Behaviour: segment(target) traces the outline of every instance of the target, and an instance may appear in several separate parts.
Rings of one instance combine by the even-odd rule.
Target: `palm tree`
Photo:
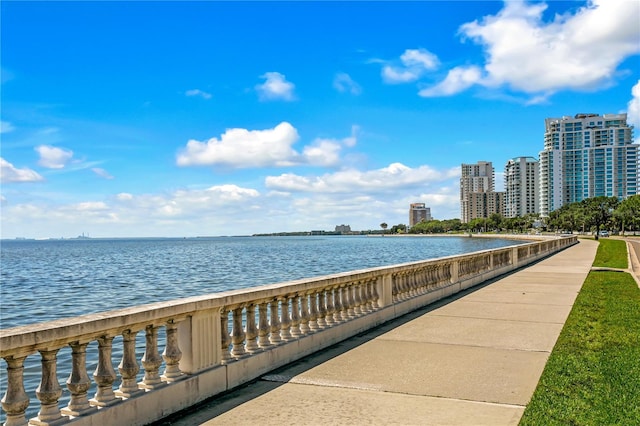
[[[388,226],[389,225],[385,222],[384,222],[380,224],[380,226],[383,230],[382,236],[383,235],[384,237],[384,233]]]

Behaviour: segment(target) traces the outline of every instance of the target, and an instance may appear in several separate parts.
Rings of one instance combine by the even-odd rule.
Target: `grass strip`
[[[628,268],[627,250],[625,241],[616,239],[600,239],[596,256],[593,266],[625,269]]]
[[[631,275],[621,272],[593,271],[587,277],[548,361],[531,401],[525,410],[520,425],[640,425],[640,290]],[[620,265],[619,252],[613,239],[600,242],[599,248],[605,246],[603,250],[598,250],[595,265]],[[617,255],[609,255],[611,246]],[[626,249],[623,255],[626,261]]]

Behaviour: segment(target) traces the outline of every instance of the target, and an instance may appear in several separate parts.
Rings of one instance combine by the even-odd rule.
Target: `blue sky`
[[[628,113],[631,124],[640,125],[640,2],[619,0],[533,2],[513,1],[331,2],[1,2],[1,121],[1,237],[73,237],[83,233],[98,237],[237,235],[280,231],[333,230],[336,225],[349,224],[354,230],[379,229],[379,223],[407,223],[409,203],[425,202],[437,220],[460,217],[459,178],[461,162],[493,161],[499,190],[506,160],[518,156],[537,156],[543,145],[544,119],[580,113]]]

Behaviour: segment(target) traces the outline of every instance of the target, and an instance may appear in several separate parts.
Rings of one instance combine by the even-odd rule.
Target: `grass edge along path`
[[[519,425],[640,425],[640,289],[629,273],[610,271],[591,271],[587,277],[551,354],[532,398],[524,413]],[[612,260],[603,254],[609,244],[601,241],[594,265],[601,266],[604,261],[609,265]],[[614,248],[617,258],[621,252]],[[626,249],[623,254],[626,263]],[[612,264],[619,264],[619,259]]]
[[[600,239],[596,255],[593,266],[598,267],[605,267],[623,269],[629,268],[626,242],[624,240],[616,239]]]

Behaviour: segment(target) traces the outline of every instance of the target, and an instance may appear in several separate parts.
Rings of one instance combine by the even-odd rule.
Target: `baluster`
[[[279,300],[275,299],[270,302],[270,342],[275,345],[279,344],[283,342],[280,333],[281,326],[280,325],[278,311],[278,301]]]
[[[232,325],[232,334],[231,332],[232,346],[231,355],[235,358],[241,357],[246,354],[244,346],[245,334],[242,323],[242,315],[243,307],[239,306],[232,309],[232,316],[233,320]]]
[[[299,301],[299,297],[296,293],[291,299],[291,336],[294,338],[301,337],[302,333],[300,329],[300,324]]]
[[[350,319],[355,317],[352,298],[351,289],[349,285],[342,286],[342,293],[343,313],[343,317],[346,316],[345,320],[346,319]]]
[[[319,328],[322,329],[326,328],[329,324],[327,321],[328,317],[327,312],[326,296],[325,298],[326,289],[321,289],[318,294],[318,306],[317,323]]]
[[[290,296],[286,296],[281,299],[281,317],[280,321],[281,331],[281,338],[286,341],[292,340],[292,337],[290,329],[291,327],[291,321],[289,309],[289,304]]]
[[[7,389],[1,401],[2,407],[6,414],[6,419],[5,426],[21,426],[27,424],[25,413],[29,405],[29,397],[26,393],[24,387],[24,362],[27,356],[19,357],[9,356],[4,358],[7,364]]]
[[[58,404],[58,400],[62,394],[62,389],[59,384],[57,377],[57,354],[60,349],[52,350],[39,350],[41,356],[42,374],[40,383],[36,390],[36,396],[40,403],[40,409],[36,418],[32,418],[29,423],[40,424],[55,424],[64,419],[61,414]]]
[[[325,324],[329,327],[337,322],[334,319],[335,312],[336,310],[334,302],[333,293],[331,289],[327,289],[323,291],[325,301],[326,311],[324,320]]]
[[[270,329],[268,319],[268,302],[263,302],[259,304],[259,322],[258,339],[258,343],[259,347],[263,348],[267,347],[271,345],[269,338]]]
[[[428,270],[428,275],[425,271],[425,280],[424,278],[425,284],[425,291],[428,287],[428,284],[431,283],[435,288],[439,288],[442,286],[444,274],[443,273],[443,265],[439,265],[433,267]]]
[[[403,295],[405,300],[410,299],[411,297],[411,281],[410,283],[411,277],[411,272],[409,271],[405,271],[403,278]]]
[[[371,298],[372,308],[373,310],[377,310],[380,306],[379,300],[378,285],[379,280],[377,280],[370,283]]]
[[[418,277],[418,293],[421,294],[427,293],[431,289],[435,289],[440,287],[440,273],[441,271],[440,266],[430,266],[424,268],[420,270],[420,274]]]
[[[333,315],[333,319],[334,323],[339,323],[344,321],[347,317],[343,317],[343,310],[344,308],[343,301],[341,298],[341,292],[340,287],[336,287],[332,290],[333,291],[329,290],[328,297],[333,297],[334,310]]]
[[[122,398],[129,398],[134,395],[141,392],[137,383],[137,375],[139,371],[139,366],[136,357],[136,339],[137,331],[126,330],[122,333],[123,341],[123,354],[122,359],[118,367],[122,381],[118,390],[115,391],[115,395]]]
[[[138,386],[141,388],[151,390],[158,387],[160,385],[164,385],[160,377],[159,370],[162,363],[162,359],[158,350],[158,327],[149,324],[146,328],[145,338],[146,340],[145,352],[141,360],[142,365],[145,370],[144,378]]]
[[[86,366],[86,350],[88,342],[82,343],[74,342],[69,344],[72,350],[72,370],[70,375],[66,382],[67,387],[71,394],[70,400],[67,406],[61,410],[62,414],[72,417],[77,417],[97,409],[90,405],[87,394],[91,385],[91,381],[87,373]]]
[[[449,270],[451,265],[447,264],[439,267],[436,271],[436,282],[434,288],[440,288],[444,282],[444,279],[446,275],[445,269]],[[430,289],[432,284],[427,274],[423,279],[423,293],[427,293]]]
[[[166,343],[165,348],[162,354],[162,356],[165,362],[165,370],[161,378],[164,382],[170,383],[174,382],[177,378],[181,377],[182,373],[179,367],[179,362],[182,357],[182,353],[179,347],[178,338],[178,325],[172,318],[165,323]]]
[[[248,353],[254,353],[260,350],[257,341],[258,331],[256,326],[255,313],[255,304],[249,304],[246,308],[246,330],[245,334],[246,338],[245,349]]]
[[[229,348],[231,344],[231,338],[229,334],[228,325],[228,316],[229,310],[223,307],[221,310],[221,351],[222,349],[221,358],[221,362],[222,364],[226,363],[232,359]]]
[[[410,299],[412,295],[411,292],[411,283],[412,271],[406,271],[404,275],[404,293],[405,299]]]
[[[353,310],[355,316],[361,316],[364,312],[362,309],[362,303],[361,292],[360,290],[363,282],[359,281],[353,286],[353,299],[354,303]]]
[[[309,305],[310,309],[309,316],[309,327],[311,332],[314,332],[320,329],[320,327],[318,324],[318,296],[316,292],[312,292],[309,296]]]
[[[115,396],[112,387],[116,378],[116,374],[113,368],[111,359],[112,355],[112,344],[114,337],[104,336],[97,339],[98,343],[98,351],[99,357],[97,367],[93,374],[94,380],[97,385],[97,390],[94,398],[89,401],[92,406],[105,407],[113,404],[119,401]]]
[[[415,297],[417,294],[417,283],[416,279],[418,272],[418,271],[414,269],[415,270],[410,270],[408,273],[408,288],[409,298]]]
[[[372,312],[376,310],[377,306],[377,297],[376,292],[377,284],[378,280],[373,280],[368,282],[367,287],[367,291],[370,309]]]
[[[309,295],[305,293],[301,297],[300,301],[301,313],[300,326],[300,330],[302,334],[310,334],[309,320],[310,322],[309,303]]]
[[[399,287],[399,292],[400,300],[404,300],[408,299],[408,289],[407,278],[407,274],[408,273],[404,272],[400,274]]]
[[[360,294],[361,304],[360,308],[363,314],[367,314],[372,312],[370,301],[369,285],[369,281],[364,280],[360,287]]]
[[[395,274],[392,274],[392,303],[393,301],[395,303],[399,301],[399,276],[397,273],[393,273]]]
[[[373,311],[371,303],[370,281],[364,281],[361,287],[361,298],[362,302],[361,309],[365,314],[371,313]]]

